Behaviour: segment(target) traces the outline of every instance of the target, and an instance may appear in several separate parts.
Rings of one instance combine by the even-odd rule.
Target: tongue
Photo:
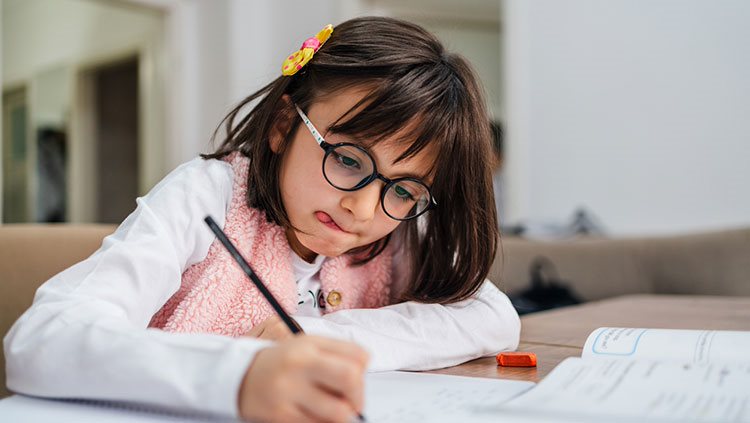
[[[326,223],[331,223],[333,220],[327,213],[319,211],[315,213],[316,216],[321,222]]]

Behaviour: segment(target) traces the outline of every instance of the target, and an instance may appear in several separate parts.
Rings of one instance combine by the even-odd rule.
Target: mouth
[[[335,222],[331,216],[326,213],[321,211],[316,211],[315,215],[319,222],[320,222],[331,229],[344,233],[350,233],[342,228]]]

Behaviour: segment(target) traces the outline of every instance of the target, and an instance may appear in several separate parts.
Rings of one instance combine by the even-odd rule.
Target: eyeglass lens
[[[375,169],[375,163],[371,156],[364,150],[351,145],[335,146],[326,154],[323,167],[324,175],[329,182],[335,187],[344,190],[355,190],[361,188],[371,182],[374,177]],[[428,188],[422,183],[416,180],[408,179],[398,179],[388,185],[382,199],[382,205],[385,212],[390,216],[397,219],[406,219],[423,213],[430,204],[430,194]]]

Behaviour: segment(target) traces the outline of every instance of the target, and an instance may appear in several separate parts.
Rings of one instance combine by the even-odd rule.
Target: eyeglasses
[[[323,175],[330,185],[342,191],[356,191],[366,186],[377,179],[384,182],[380,197],[381,206],[386,215],[396,220],[403,221],[415,218],[438,206],[427,185],[418,179],[409,177],[389,179],[378,172],[373,158],[363,147],[350,143],[328,144],[303,111],[295,105],[296,110],[315,140],[325,152],[322,165]]]

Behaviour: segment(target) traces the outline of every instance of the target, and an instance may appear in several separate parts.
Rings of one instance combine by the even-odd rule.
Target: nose
[[[349,192],[345,192],[340,202],[341,206],[353,214],[354,218],[358,221],[368,221],[373,219],[379,206],[381,190],[382,185],[378,180],[373,182],[358,190]]]

